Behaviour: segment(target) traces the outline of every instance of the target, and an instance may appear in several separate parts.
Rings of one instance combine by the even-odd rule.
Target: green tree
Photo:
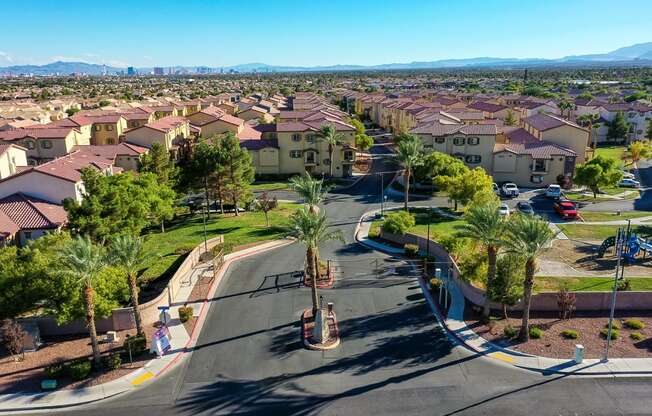
[[[508,109],[506,116],[504,120],[505,125],[510,126],[514,126],[517,124],[517,120],[515,116],[513,111],[510,109]]]
[[[318,209],[318,205],[322,202],[325,196],[328,191],[328,187],[324,185],[323,180],[319,180],[311,177],[307,172],[300,176],[295,176],[290,179],[290,184],[292,188],[307,205],[312,213],[317,213]]]
[[[468,167],[459,159],[444,153],[438,152],[430,152],[423,159],[423,164],[419,166],[415,169],[415,178],[422,180],[426,178],[436,178],[440,176],[453,177],[461,175],[469,171]]]
[[[647,126],[645,138],[651,141],[652,141],[652,121],[648,121]]]
[[[510,219],[504,243],[508,253],[516,254],[522,256],[525,260],[525,277],[523,283],[523,304],[522,323],[519,335],[519,339],[523,341],[529,340],[529,317],[534,278],[537,266],[537,258],[549,247],[551,242],[557,236],[550,228],[548,222],[537,216],[515,215]]]
[[[308,277],[311,281],[313,316],[319,307],[317,292],[317,282],[318,264],[315,263],[316,259],[315,252],[321,243],[332,240],[343,240],[340,231],[329,231],[328,220],[326,214],[322,212],[318,213],[312,213],[308,207],[300,207],[290,218],[290,224],[288,228],[288,235],[295,238],[306,246],[306,272]]]
[[[648,159],[652,153],[652,148],[649,142],[645,141],[633,141],[628,147],[628,152],[631,159],[633,163],[636,163],[642,159]]]
[[[385,231],[390,233],[402,235],[408,232],[409,229],[415,225],[415,216],[405,211],[400,211],[398,212],[393,212],[386,215],[381,227]]]
[[[145,333],[139,309],[139,291],[137,283],[137,275],[142,269],[149,258],[149,254],[145,251],[142,238],[128,235],[123,235],[113,239],[109,248],[108,259],[109,263],[121,269],[126,273],[130,296],[137,332],[139,336],[145,337]]]
[[[361,150],[365,151],[369,149],[373,146],[374,142],[373,138],[364,134],[357,134],[355,138],[356,147]]]
[[[155,174],[160,182],[174,187],[174,182],[177,174],[177,170],[173,161],[172,161],[168,152],[162,144],[155,142],[147,153],[142,156],[139,171],[142,172],[147,172]]]
[[[94,291],[93,286],[98,277],[99,273],[105,265],[105,258],[101,248],[94,245],[88,237],[83,238],[79,236],[65,247],[61,254],[62,260],[63,272],[71,275],[75,277],[82,288],[86,315],[86,321],[91,341],[94,363],[98,368],[100,364],[100,353],[95,323]]]
[[[477,193],[491,191],[493,180],[482,168],[478,167],[474,169],[466,171],[459,175],[450,177],[448,176],[440,176],[435,178],[435,184],[441,189],[445,190],[448,194],[449,198],[455,203],[455,211],[458,207],[458,203],[466,205],[473,200]]]
[[[278,202],[276,197],[270,197],[267,192],[264,192],[256,198],[254,202],[254,208],[258,211],[263,212],[265,217],[266,225],[269,229],[270,226],[269,217],[269,212],[274,209],[278,207]]]
[[[71,107],[65,111],[68,116],[71,117],[75,114],[80,111],[80,109],[76,107]]]
[[[328,147],[329,162],[329,176],[332,177],[333,175],[333,167],[334,163],[333,158],[335,149],[343,143],[344,138],[342,134],[338,132],[334,126],[328,124],[324,125],[319,129],[318,136],[320,140],[326,143]]]
[[[503,309],[503,315],[504,319],[508,319],[507,310],[507,306],[513,306],[521,299],[522,295],[524,268],[524,262],[520,255],[512,254],[508,253],[499,257],[496,266],[496,276],[493,285],[489,292],[489,296],[492,300],[501,304]]]
[[[458,235],[464,238],[468,238],[482,245],[485,249],[487,254],[488,262],[487,282],[486,287],[487,295],[483,307],[483,318],[488,320],[490,311],[490,298],[489,294],[493,288],[493,284],[496,274],[496,263],[498,252],[503,244],[503,235],[505,231],[505,223],[504,216],[500,215],[499,210],[499,204],[496,200],[488,203],[470,205],[464,215],[465,222],[460,228]]]
[[[218,147],[206,141],[201,141],[194,149],[190,162],[185,172],[189,182],[204,189],[205,206],[208,218],[210,218],[209,201],[209,182],[210,178],[218,169],[221,157]],[[213,141],[219,140],[214,137]]]
[[[219,139],[219,144],[223,158],[223,167],[226,172],[228,182],[226,186],[226,191],[229,196],[234,207],[235,216],[239,215],[238,207],[241,202],[249,201],[252,197],[251,184],[254,181],[255,173],[251,156],[249,152],[245,149],[240,147],[240,143],[238,138],[234,134],[229,132]]]
[[[347,122],[354,127],[356,131],[356,135],[364,135],[366,131],[366,129],[364,125],[360,120],[353,118],[347,118]]]
[[[619,163],[614,159],[606,157],[602,155],[598,155],[583,165],[578,166],[575,173],[574,182],[579,185],[587,186],[593,193],[595,199],[601,186],[614,186],[621,180],[623,176],[622,172],[619,168]]]
[[[408,211],[410,180],[415,168],[423,163],[422,146],[421,140],[416,136],[412,135],[408,135],[398,144],[397,153],[397,159],[399,163],[403,168],[404,190],[404,207],[405,211]]]
[[[618,112],[614,118],[609,124],[607,135],[607,139],[611,141],[615,141],[622,142],[626,141],[629,131],[629,125],[626,120],[622,112]]]

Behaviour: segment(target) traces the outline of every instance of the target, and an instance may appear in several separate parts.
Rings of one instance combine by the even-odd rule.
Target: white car
[[[502,187],[502,193],[504,196],[511,197],[518,197],[519,195],[519,190],[517,186],[513,183],[504,183]]]
[[[500,190],[497,184],[494,182],[493,184],[492,182],[492,186],[493,192],[497,195],[501,194],[500,193]]]
[[[623,171],[622,174],[624,179],[631,179],[635,180],[636,179],[634,174],[630,172]]]
[[[545,194],[547,198],[551,198],[558,199],[561,195],[561,188],[560,186],[555,184],[550,184],[546,190]]]
[[[503,204],[500,205],[499,210],[499,214],[503,216],[509,216],[510,214],[510,210],[508,206],[508,205],[503,203]]]
[[[640,182],[633,179],[625,178],[627,179],[622,179],[618,184],[619,187],[629,187],[636,188],[640,187]]]

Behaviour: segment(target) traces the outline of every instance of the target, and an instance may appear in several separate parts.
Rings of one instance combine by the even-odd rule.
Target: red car
[[[554,204],[554,209],[558,215],[564,219],[573,219],[577,218],[577,210],[575,204],[569,201],[561,201]]]

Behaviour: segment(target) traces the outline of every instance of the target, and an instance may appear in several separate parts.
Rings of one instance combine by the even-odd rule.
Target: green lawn
[[[631,211],[625,212],[621,212],[620,216],[613,212],[602,212],[584,211],[580,211],[580,214],[585,221],[590,222],[612,221],[623,220],[645,217],[652,216],[652,212]]]
[[[615,236],[617,231],[620,226],[616,225],[595,225],[597,224],[586,225],[579,223],[568,223],[566,224],[558,224],[558,226],[570,239],[587,240],[603,240],[611,236]],[[652,227],[644,225],[631,226],[634,233],[644,236],[652,234]]]
[[[274,191],[285,190],[290,189],[290,184],[286,181],[282,181],[278,182],[256,182],[251,185],[251,191]]]
[[[153,256],[148,263],[143,275],[145,279],[154,280],[163,274],[173,273],[177,269],[184,257],[183,252],[191,250],[202,242],[204,237],[202,215],[187,216],[168,226],[165,233],[152,233],[146,236],[145,247]],[[264,214],[260,212],[250,212],[242,213],[236,218],[232,213],[221,215],[212,213],[210,219],[206,225],[207,238],[212,238],[221,234],[225,236],[225,242],[234,247],[261,241],[277,239],[283,235],[283,228],[288,222],[287,218],[298,208],[299,204],[280,203],[278,209],[269,212],[271,228],[266,228]]]
[[[558,291],[561,287],[566,286],[571,291],[611,291],[613,287],[613,278],[601,277],[575,277],[537,276],[535,279],[535,292],[542,292]],[[632,277],[627,279],[631,282],[631,290],[636,291],[648,291],[652,290],[652,277]]]
[[[619,160],[623,160],[626,156],[626,146],[604,146],[596,148],[596,155],[602,155],[606,157],[613,158]]]

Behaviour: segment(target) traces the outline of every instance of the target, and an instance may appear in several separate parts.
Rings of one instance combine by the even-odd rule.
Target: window
[[[543,181],[543,176],[541,175],[532,175],[530,179],[530,182],[535,183],[542,183]]]
[[[107,125],[106,128],[107,131],[111,131],[113,130],[113,126],[111,125]]]
[[[475,164],[480,163],[481,161],[481,156],[479,155],[467,155],[465,159],[466,161],[466,163]]]
[[[348,150],[344,152],[344,159],[347,161],[353,161],[354,157],[353,156],[353,151],[349,150]]]
[[[31,150],[35,148],[35,146],[34,141],[30,140],[26,140],[24,143],[24,146],[29,150]]]
[[[457,137],[453,139],[453,144],[457,146],[463,146],[465,143],[465,138],[463,137]]]
[[[31,239],[32,237],[32,233],[28,231],[25,231],[24,234],[25,239]]]
[[[305,153],[305,163],[314,164],[316,163],[316,157],[315,152],[311,151],[309,151]]]
[[[43,140],[41,143],[41,148],[45,149],[49,149],[52,148],[52,142],[49,140]]]
[[[436,137],[435,139],[435,143],[441,144],[445,143],[445,138],[443,137]]]
[[[94,128],[95,131],[100,131],[101,129],[101,125],[97,124],[99,125],[95,125]]]
[[[298,142],[301,141],[301,134],[295,133],[296,134],[292,134],[292,141]]]
[[[468,144],[471,145],[478,145],[479,143],[479,138],[477,137],[472,137],[468,138]]]
[[[107,144],[112,145],[116,144],[115,143],[114,139],[112,138],[108,138],[107,140]]]
[[[464,162],[465,160],[465,155],[461,154],[455,154],[452,156]]]
[[[316,136],[314,134],[310,134],[306,136],[306,141],[310,143],[314,143],[316,139]]]
[[[331,164],[331,160],[327,158],[323,160],[324,165],[329,165]],[[339,170],[339,167],[338,168]]]
[[[301,158],[301,151],[299,150],[291,150],[290,153],[290,157],[293,158]]]
[[[533,166],[532,170],[536,172],[545,172],[546,170],[546,161],[543,159],[535,159],[533,162]]]

